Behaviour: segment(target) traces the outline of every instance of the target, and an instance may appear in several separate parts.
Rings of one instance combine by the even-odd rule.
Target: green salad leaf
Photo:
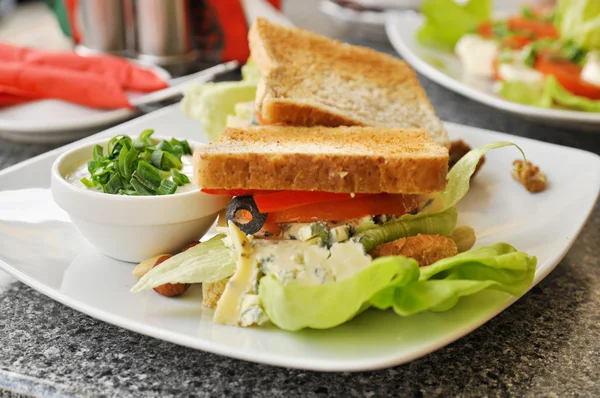
[[[463,6],[452,0],[427,0],[422,3],[421,12],[426,20],[417,33],[417,39],[424,45],[436,47],[449,51],[453,51],[458,40],[464,35],[472,31],[481,23],[490,19],[492,8],[492,0],[469,0]]]
[[[372,297],[371,302],[374,307],[381,309],[393,308],[398,315],[407,316],[426,311],[447,311],[456,305],[460,297],[471,295],[486,289],[500,290],[515,296],[519,296],[526,292],[534,278],[537,261],[536,257],[518,251],[513,247],[505,243],[499,243],[491,246],[477,248],[437,262],[431,265],[419,268],[419,277],[410,279],[400,275],[394,279],[391,283]]]
[[[322,329],[335,327],[351,319],[370,306],[380,309],[392,308],[399,316],[407,316],[426,311],[447,311],[456,305],[461,297],[471,295],[486,289],[500,290],[515,296],[523,294],[531,284],[535,273],[536,259],[503,242],[491,246],[474,249],[450,258],[444,259],[426,267],[419,267],[416,261],[402,256],[381,257],[349,278],[339,281],[310,286],[293,283],[284,284],[273,277],[263,277],[260,282],[259,293],[264,311],[272,323],[285,330],[294,331],[306,328]]]
[[[166,283],[189,283],[216,282],[231,276],[234,272],[236,266],[235,262],[231,256],[229,250],[222,241],[225,236],[220,234],[185,251],[175,256],[171,257],[145,274],[131,290],[133,292],[139,292],[146,289],[150,289]]]
[[[449,172],[447,178],[447,184],[445,189],[441,195],[444,210],[454,206],[465,196],[469,189],[471,177],[475,171],[480,159],[490,150],[496,149],[508,146],[515,146],[525,158],[525,155],[519,146],[510,142],[494,142],[471,150],[456,163]]]
[[[215,83],[211,82],[196,84],[191,84],[184,92],[184,96],[181,104],[181,108],[184,115],[191,119],[200,120],[204,131],[210,141],[217,141],[225,128],[227,116],[235,114],[235,105],[242,102],[255,101],[257,84],[260,77],[260,73],[258,69],[251,60],[248,63],[242,67],[242,80]]]
[[[518,81],[502,82],[501,86],[500,95],[504,98],[511,101],[524,104],[546,108],[556,107],[588,112],[600,112],[600,100],[594,100],[584,97],[575,95],[563,88],[554,76],[549,76],[545,78],[543,86],[531,85]]]
[[[353,239],[361,243],[367,252],[384,243],[390,242],[404,237],[415,236],[419,234],[432,234],[446,236],[451,236],[456,226],[458,214],[454,207],[450,207],[441,212],[412,215],[406,215],[394,220],[392,220],[380,226],[374,227],[356,235]]]
[[[596,0],[559,0],[556,6],[555,13],[555,25],[559,31],[561,38],[565,40],[569,39],[589,50],[600,49],[600,1]]]
[[[263,309],[271,322],[282,329],[290,331],[295,331],[305,328],[324,329],[333,327],[346,322],[368,307],[370,298],[380,290],[384,288],[393,280],[396,275],[406,272],[412,272],[418,279],[418,266],[410,271],[411,264],[416,265],[416,261],[402,257],[383,257],[373,261],[369,265],[353,275],[343,280],[319,285],[304,285],[295,283],[283,284],[274,277],[268,276],[262,278],[259,287],[259,293]]]

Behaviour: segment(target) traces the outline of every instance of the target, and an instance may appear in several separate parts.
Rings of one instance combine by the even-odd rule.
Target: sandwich
[[[430,310],[439,311],[451,309],[461,297],[490,287],[519,296],[530,286],[535,270],[536,259],[504,243],[472,249],[475,238],[472,228],[457,225],[456,203],[467,193],[470,178],[485,151],[512,144],[497,143],[473,150],[464,156],[448,172],[448,150],[434,141],[424,128],[352,126],[338,127],[271,126],[227,127],[218,140],[196,149],[194,156],[194,180],[206,194],[231,196],[231,202],[219,217],[216,236],[162,262],[144,275],[131,291],[137,292],[171,283],[202,283],[203,306],[214,309],[214,322],[237,326],[257,326],[269,322],[289,332],[306,328],[331,328],[350,320],[368,308],[393,309],[400,317]]]
[[[343,324],[369,308],[392,309],[400,317],[427,311],[448,311],[463,297],[493,288],[517,296],[523,294],[533,281],[536,259],[504,243],[472,249],[476,239],[472,227],[459,225],[456,205],[468,191],[470,180],[486,151],[514,144],[504,142],[485,145],[453,160],[449,171],[448,136],[411,68],[401,60],[366,48],[348,45],[300,29],[277,26],[261,18],[250,27],[249,38],[252,60],[242,68],[242,81],[198,84],[186,92],[181,106],[188,116],[200,120],[211,143],[194,150],[194,181],[206,194],[230,196],[229,206],[220,213],[214,236],[154,266],[131,288],[134,293],[171,284],[202,284],[203,304],[217,323],[246,327],[270,323],[290,332],[306,328],[327,329]]]
[[[302,29],[277,25],[259,17],[250,28],[248,37],[252,60],[242,69],[243,81],[236,82],[207,83],[193,86],[186,91],[182,104],[183,111],[188,117],[201,120],[206,135],[215,142],[226,127],[245,127],[253,125],[312,126],[336,127],[341,126],[355,126],[423,128],[435,142],[447,148],[450,144],[446,130],[437,116],[415,74],[408,64],[392,56],[363,47],[345,44]]]

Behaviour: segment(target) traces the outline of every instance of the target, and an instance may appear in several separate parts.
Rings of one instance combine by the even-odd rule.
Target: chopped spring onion
[[[87,165],[90,176],[81,179],[82,184],[87,188],[96,189],[109,194],[132,195],[166,195],[175,193],[178,187],[190,183],[189,178],[180,172],[183,166],[181,159],[182,155],[191,155],[192,151],[188,142],[175,139],[159,141],[152,139],[153,130],[149,129],[143,131],[135,141],[128,136],[120,135],[114,137],[108,142],[105,156],[103,146],[95,145],[92,151],[92,158]]]
[[[132,178],[130,181],[131,186],[133,187],[136,192],[140,195],[148,196],[155,195],[155,193],[149,190],[143,185],[135,178]]]
[[[172,171],[172,178],[175,183],[180,186],[190,183],[190,181],[187,175],[180,173],[178,170],[174,169]]]
[[[162,182],[158,189],[157,188],[156,193],[159,195],[169,195],[175,193],[175,192],[177,188],[177,184],[170,180],[166,179],[162,181]]]

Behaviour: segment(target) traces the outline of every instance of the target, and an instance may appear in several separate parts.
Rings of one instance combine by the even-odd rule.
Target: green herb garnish
[[[536,20],[539,18],[538,17],[533,11],[531,7],[525,6],[521,9],[523,17],[530,20]]]
[[[135,141],[124,135],[115,136],[108,142],[105,156],[103,147],[99,145],[94,146],[92,153],[92,159],[88,163],[89,178],[84,177],[80,180],[87,188],[100,190],[106,193],[132,196],[137,195],[169,195],[175,193],[178,187],[190,183],[189,178],[180,172],[183,166],[181,159],[182,155],[192,155],[191,148],[186,140],[181,141],[174,138],[170,140],[158,141],[151,138],[154,130],[149,129],[143,131]]]

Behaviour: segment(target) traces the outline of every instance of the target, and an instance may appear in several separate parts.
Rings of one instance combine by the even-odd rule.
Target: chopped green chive
[[[190,181],[187,175],[180,173],[178,170],[174,169],[172,171],[172,178],[175,183],[180,186],[190,183]]]
[[[80,181],[88,188],[92,188],[96,185],[94,183],[87,178],[86,177],[82,177]]]
[[[158,189],[157,188],[156,193],[159,195],[169,195],[174,193],[177,189],[177,184],[170,180],[166,179],[162,181],[162,182]]]
[[[159,142],[151,138],[154,130],[149,129],[143,131],[134,142],[129,136],[121,135],[113,137],[106,146],[106,156],[102,146],[96,144],[92,151],[92,159],[86,164],[91,177],[81,179],[82,184],[89,188],[96,188],[110,194],[131,195],[153,195],[157,193],[162,195],[173,194],[177,188],[190,182],[187,176],[178,171],[183,167],[181,158],[184,154],[191,155],[192,151],[187,141],[174,139]]]
[[[136,192],[140,195],[147,196],[151,196],[155,193],[147,189],[135,178],[132,178],[130,181],[131,186],[133,187]]]
[[[95,145],[93,149],[92,156],[92,160],[94,161],[98,161],[103,158],[103,150],[102,146],[98,145]]]
[[[118,193],[120,190],[124,188],[124,186],[120,176],[116,173],[112,175],[112,176],[108,181],[103,187],[103,189],[105,193],[114,194]]]

